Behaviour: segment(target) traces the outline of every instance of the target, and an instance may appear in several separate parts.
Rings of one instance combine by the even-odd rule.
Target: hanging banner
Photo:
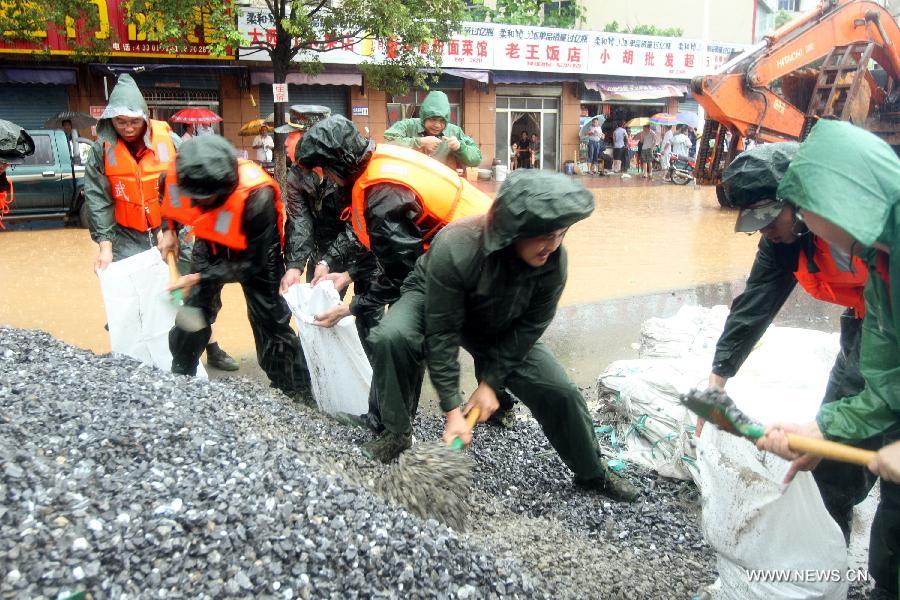
[[[92,34],[95,40],[109,40],[108,56],[127,57],[181,58],[234,60],[234,52],[226,50],[224,56],[212,56],[209,44],[220,41],[206,14],[197,10],[197,18],[187,43],[175,49],[165,47],[149,33],[140,32],[134,22],[147,20],[144,14],[133,15],[133,20],[126,22],[126,14],[119,2],[112,0],[91,0],[87,5],[96,7],[99,12],[99,29]],[[29,54],[43,53],[48,50],[51,55],[68,55],[76,53],[71,46],[76,42],[84,46],[89,41],[85,33],[73,24],[65,28],[49,27],[38,35],[41,41],[34,43],[19,41],[0,41],[0,53]]]
[[[246,39],[249,45],[239,48],[239,57],[246,60],[261,61],[270,61],[269,53],[263,48],[275,43],[276,37],[275,18],[269,10],[264,8],[242,8],[238,18],[238,30]],[[293,62],[302,62],[312,60],[317,55],[323,63],[338,64],[358,64],[373,57],[373,43],[369,40],[361,42],[352,38],[332,38],[323,34],[310,50],[298,53]]]
[[[588,71],[589,32],[518,26],[500,25],[495,29],[494,59],[492,68],[499,70],[581,73]]]
[[[704,61],[703,43],[698,40],[610,33],[599,33],[591,36],[590,54],[591,73],[648,77],[681,78],[689,78],[694,76]]]

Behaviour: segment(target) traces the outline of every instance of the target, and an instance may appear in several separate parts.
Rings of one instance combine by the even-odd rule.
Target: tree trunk
[[[274,123],[276,131],[274,138],[275,177],[279,185],[284,190],[286,181],[286,163],[285,142],[287,134],[277,133],[277,129],[285,124],[284,115],[289,103],[273,103]],[[274,83],[285,83],[290,63],[289,53],[290,47],[284,47],[279,43],[272,54],[273,76]]]

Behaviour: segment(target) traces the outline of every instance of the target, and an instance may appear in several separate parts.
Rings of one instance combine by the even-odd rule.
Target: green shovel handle
[[[476,407],[470,410],[466,418],[467,427],[469,431],[473,430],[480,416],[480,409]],[[452,441],[449,447],[454,450],[462,450],[465,446],[465,445],[461,437],[457,436]]]

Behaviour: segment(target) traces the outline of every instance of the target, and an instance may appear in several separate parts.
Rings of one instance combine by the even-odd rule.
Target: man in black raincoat
[[[590,215],[595,205],[591,192],[563,175],[538,171],[515,171],[504,184],[488,213],[451,222],[436,237],[403,286],[403,293],[369,338],[374,350],[373,383],[382,401],[382,418],[387,431],[362,447],[365,456],[389,462],[411,445],[412,421],[419,401],[415,381],[426,365],[446,418],[444,441],[449,443],[459,435],[467,444],[471,437],[464,416],[476,406],[480,411],[479,421],[485,422],[498,407],[498,395],[505,387],[530,409],[563,461],[573,472],[577,483],[617,499],[630,501],[636,498],[639,490],[609,469],[601,457],[592,422],[581,393],[549,351],[538,341],[553,319],[567,279],[567,256],[561,243],[570,226]],[[461,400],[459,356],[460,347],[473,355],[478,386],[464,406]]]
[[[35,144],[30,135],[21,127],[11,122],[0,119],[0,228],[3,228],[2,218],[8,210],[8,206],[13,202],[13,187],[7,175],[7,169],[9,165],[21,164],[26,156],[33,154],[35,150]]]
[[[191,273],[181,277],[172,289],[193,288],[185,305],[201,308],[208,323],[213,322],[220,307],[220,292],[225,283],[240,283],[243,290],[259,363],[270,379],[271,385],[300,401],[310,403],[309,376],[298,338],[290,326],[291,311],[277,290],[284,271],[281,232],[281,206],[277,184],[256,165],[247,161],[238,164],[232,144],[220,136],[193,137],[182,145],[175,161],[176,182],[171,180],[172,168],[161,183],[164,233],[159,236],[161,254],[170,251],[178,245],[175,230],[184,225],[191,225],[197,238],[192,255]],[[169,340],[173,357],[172,372],[194,376],[210,330],[209,326],[196,332],[188,332],[176,327],[171,330]],[[239,207],[240,214],[231,213],[232,207]]]
[[[368,342],[369,332],[382,318],[386,306],[390,306],[400,297],[402,284],[413,268],[417,259],[425,252],[428,234],[434,224],[419,222],[425,210],[413,189],[392,183],[378,183],[366,189],[365,223],[371,246],[371,251],[365,249],[351,231],[344,231],[333,244],[327,260],[348,265],[347,273],[329,273],[326,277],[333,280],[337,289],[344,290],[353,281],[355,293],[349,306],[342,304],[318,315],[317,325],[330,327],[349,314],[355,315],[360,338],[371,360],[371,348]],[[375,150],[375,143],[363,137],[352,123],[344,117],[333,116],[316,124],[305,133],[297,147],[296,157],[299,164],[309,169],[318,167],[344,191],[346,207],[350,205],[350,197],[354,184],[366,169]],[[382,429],[375,387],[369,401],[369,412],[361,417],[340,414],[339,419],[348,424],[367,426],[376,430]]]
[[[806,225],[797,219],[793,208],[776,198],[776,191],[799,148],[795,141],[758,146],[739,155],[725,171],[723,182],[727,203],[741,210],[734,230],[749,233],[760,231],[761,235],[757,253],[744,292],[735,299],[716,348],[709,382],[711,386],[724,387],[728,379],[734,376],[800,281],[813,297],[847,307],[841,316],[840,350],[830,374],[823,402],[828,403],[859,393],[865,384],[859,365],[862,318],[865,309],[863,291],[867,273],[865,265],[857,258],[853,260],[808,231]],[[853,507],[866,498],[876,479],[865,467],[825,460],[812,472],[828,510],[849,541]],[[879,447],[877,439],[858,445],[875,449]]]

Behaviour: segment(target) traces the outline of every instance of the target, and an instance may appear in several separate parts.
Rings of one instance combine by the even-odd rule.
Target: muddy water
[[[678,296],[652,295],[644,299],[614,300],[668,290],[695,288],[709,283],[738,281],[747,275],[758,239],[732,232],[735,213],[718,208],[713,191],[707,188],[668,186],[606,180],[585,180],[597,198],[597,209],[591,218],[573,227],[565,241],[570,257],[569,279],[559,318],[547,338],[562,360],[573,367],[573,378],[583,384],[593,379],[605,363],[598,366],[600,356],[616,356],[627,351],[634,340],[633,322],[657,314],[674,312],[681,301],[712,303],[731,300],[731,288],[714,298],[697,297],[696,292]],[[110,350],[99,286],[91,267],[97,251],[86,230],[58,228],[16,229],[0,233],[0,323],[21,327],[43,329],[69,343],[102,353]],[[243,360],[242,373],[257,374],[253,342],[240,286],[227,285],[223,294],[223,309],[219,317],[218,334],[222,346]],[[582,357],[595,358],[586,363]]]

